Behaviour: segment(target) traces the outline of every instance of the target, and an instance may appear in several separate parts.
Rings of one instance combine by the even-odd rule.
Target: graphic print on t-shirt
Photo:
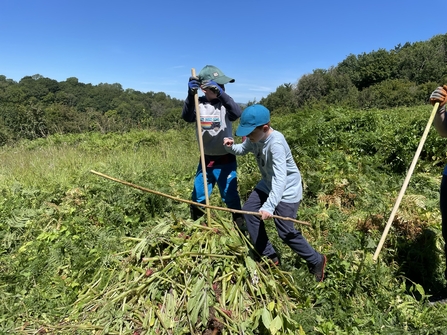
[[[221,125],[221,123],[220,116],[212,115],[214,116],[201,116],[200,118],[201,124],[201,126],[203,130],[213,130],[217,131],[220,129]]]

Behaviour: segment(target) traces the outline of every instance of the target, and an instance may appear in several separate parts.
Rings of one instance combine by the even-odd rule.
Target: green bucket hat
[[[224,85],[228,83],[232,83],[235,82],[235,79],[226,76],[221,70],[214,66],[210,65],[206,65],[199,73],[198,76],[200,80],[200,81],[211,80],[215,81],[218,84]]]

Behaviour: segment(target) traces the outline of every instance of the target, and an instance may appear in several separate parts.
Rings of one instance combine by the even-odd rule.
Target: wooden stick
[[[199,143],[202,171],[204,187],[205,199],[206,205],[209,206],[209,199],[207,183],[207,173],[205,161],[203,145],[202,130],[200,117],[200,113],[198,97],[198,92],[196,92],[194,96],[195,104],[196,117],[197,131],[197,136]],[[206,207],[207,218],[207,222],[211,222],[211,216],[209,207]],[[193,77],[196,77],[195,69],[192,67],[191,72]]]
[[[434,106],[428,122],[412,162],[397,199],[386,226],[382,235],[381,239],[373,257],[373,260],[376,261],[380,252],[392,223],[401,201],[405,192],[414,169],[421,151],[424,144],[433,121],[440,103],[438,101]]]
[[[216,206],[206,205],[188,200],[183,199],[172,196],[156,191],[145,188],[119,179],[117,179],[93,170],[90,170],[90,172],[97,175],[102,177],[134,188],[146,192],[162,196],[173,200],[195,205],[199,207],[204,207],[208,209],[213,209],[225,211],[234,213],[247,214],[257,216],[262,216],[262,214],[258,212],[253,212],[233,209],[220,207]],[[272,218],[276,218],[286,220],[305,225],[310,225],[310,223],[303,221],[296,220],[292,218],[273,215]]]

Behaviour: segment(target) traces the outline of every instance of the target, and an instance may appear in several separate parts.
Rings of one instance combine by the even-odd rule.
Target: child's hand
[[[211,80],[206,80],[202,83],[201,87],[204,91],[209,90],[216,94],[218,98],[221,94],[222,94],[223,90],[220,86],[220,85],[215,82]]]
[[[261,219],[264,220],[272,218],[273,215],[271,213],[261,210],[259,211],[262,215]]]
[[[192,75],[189,79],[188,86],[188,94],[193,95],[195,95],[196,94],[198,89],[200,86],[200,85],[199,81],[197,77],[192,77]]]
[[[223,145],[226,146],[231,147],[234,143],[234,139],[230,137],[225,137],[223,140]]]
[[[439,102],[439,107],[441,107],[446,104],[447,100],[447,85],[443,85],[442,87],[438,87],[435,91],[433,91],[430,97],[430,101],[432,105],[435,105],[436,102]]]

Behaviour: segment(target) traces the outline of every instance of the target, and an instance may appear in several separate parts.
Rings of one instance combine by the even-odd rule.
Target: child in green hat
[[[205,158],[208,194],[210,195],[214,186],[217,183],[222,201],[226,204],[228,208],[241,210],[241,203],[237,185],[237,166],[236,157],[224,149],[221,144],[224,137],[232,136],[232,122],[240,118],[242,108],[225,92],[225,84],[234,82],[235,80],[227,76],[215,66],[207,65],[199,72],[198,77],[190,77],[188,84],[188,95],[185,100],[182,112],[182,118],[187,122],[196,122],[195,95],[200,88],[203,92],[204,96],[199,97],[199,108],[202,133],[203,147]],[[194,187],[192,193],[192,201],[205,204],[206,197],[204,187],[202,166],[199,160],[194,182]],[[190,205],[191,219],[196,220],[205,213],[195,205]],[[233,213],[233,219],[242,231],[246,229],[242,214]]]

